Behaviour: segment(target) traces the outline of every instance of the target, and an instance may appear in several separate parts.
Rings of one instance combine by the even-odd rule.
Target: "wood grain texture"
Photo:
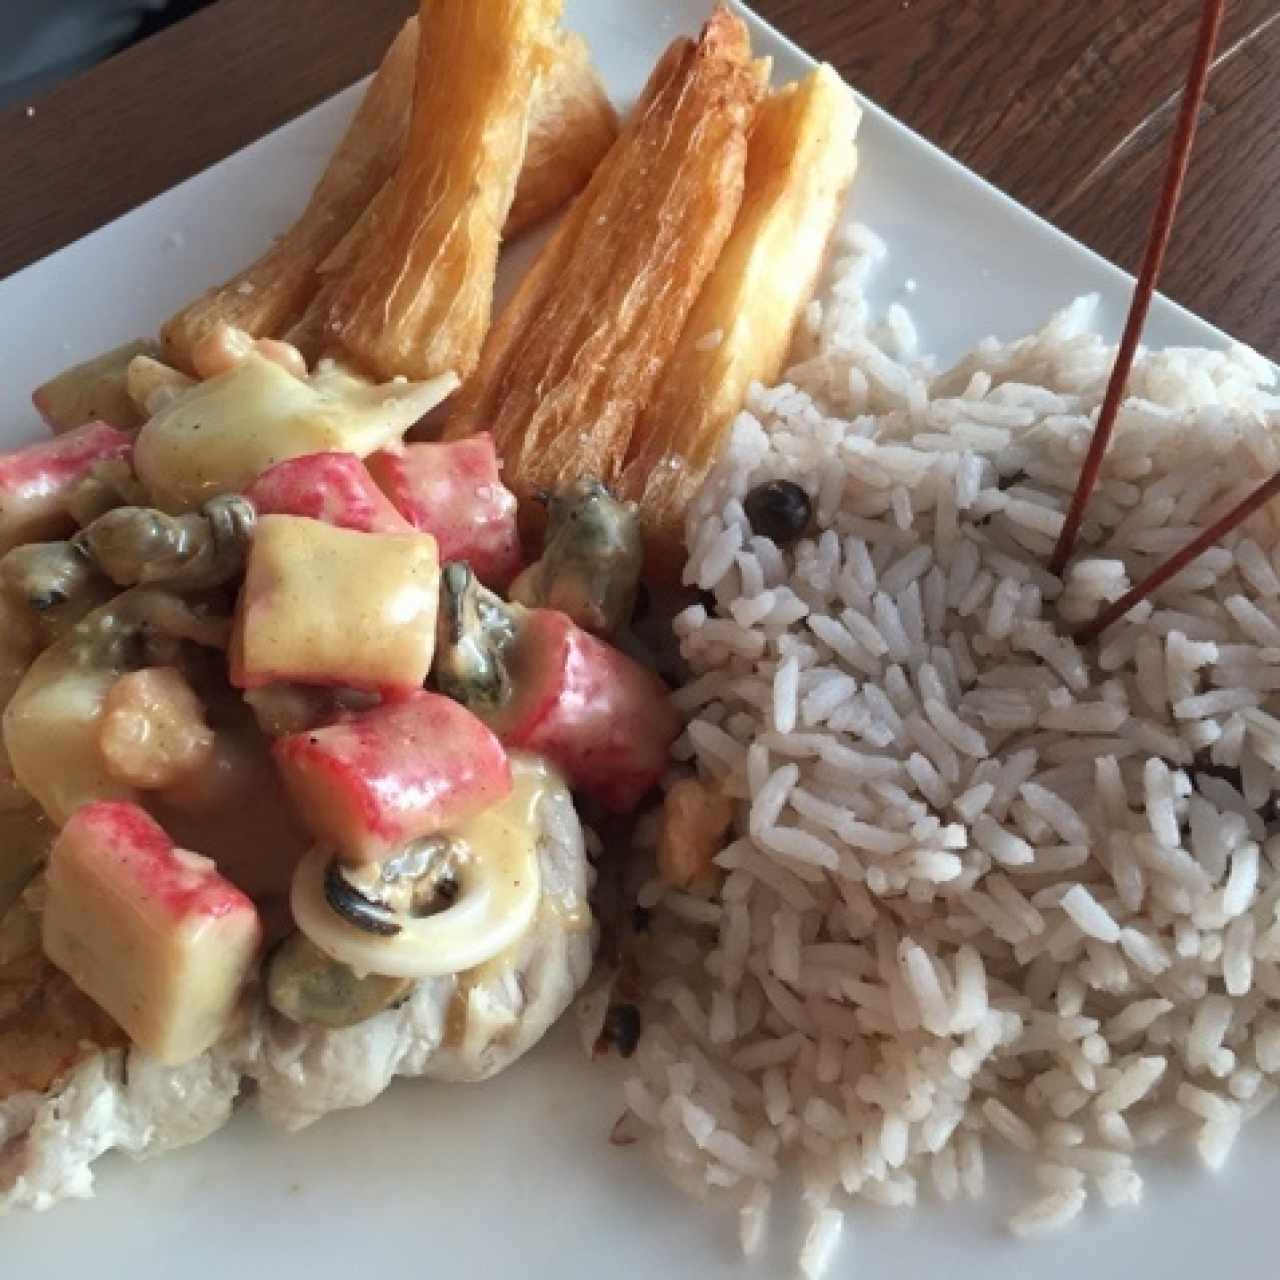
[[[329,97],[372,70],[404,18],[417,6],[410,0],[221,0],[188,19],[126,50],[27,106],[0,112],[0,173],[6,198],[0,221],[0,277],[32,262],[202,170]]]
[[[1134,271],[1140,260],[1200,14],[1199,0],[871,0],[854,5],[807,0],[759,0],[756,8],[805,47],[835,64],[860,90],[1006,192],[1123,267]],[[1274,0],[1234,0],[1229,4],[1182,204],[1161,283],[1162,291],[1269,354],[1280,354],[1280,302],[1272,302],[1280,277],[1280,151],[1272,145],[1273,123],[1280,112],[1280,83],[1273,71],[1280,57],[1280,5]]]
[[[1197,0],[758,0],[756,10],[809,50],[837,66],[858,89],[1019,200],[1129,270],[1137,267],[1199,13]],[[0,224],[0,276],[17,269],[213,163],[370,71],[413,0],[221,0],[195,17],[129,50],[37,102],[33,117],[20,108],[0,114],[0,166],[9,198]],[[1272,145],[1274,122],[1280,115],[1280,1],[1232,0],[1205,105],[1195,155],[1162,286],[1165,292],[1270,354],[1280,353],[1280,237],[1280,151]]]

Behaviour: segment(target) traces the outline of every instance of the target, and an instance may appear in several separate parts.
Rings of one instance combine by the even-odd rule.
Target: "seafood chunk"
[[[278,464],[261,474],[245,494],[260,515],[278,514],[310,517],[341,528],[384,533],[407,532],[414,527],[392,504],[375,482],[364,462],[353,454],[327,452],[300,456]]]
[[[669,747],[679,731],[679,720],[661,680],[645,667],[577,626],[562,612],[506,604],[479,586],[465,565],[452,564],[443,570],[438,651],[434,678],[440,688],[482,718],[508,747],[541,753],[563,770],[571,784],[613,812],[630,812],[666,770]]]
[[[178,1065],[199,1056],[224,1033],[261,942],[261,926],[253,902],[220,875],[211,860],[177,848],[161,827],[135,804],[106,803],[86,806],[71,817],[52,849],[48,874],[48,895],[42,922],[45,954],[127,1031],[132,1041],[166,1065]]]
[[[151,667],[119,676],[106,696],[98,732],[99,749],[108,772],[125,784],[143,790],[164,790],[180,784],[208,765],[214,753],[215,735],[206,723],[204,706],[181,672],[176,667]]]
[[[301,933],[294,933],[277,947],[269,958],[265,974],[268,1001],[272,1009],[299,1025],[338,1028],[357,1025],[407,998],[414,986],[411,979],[390,978],[377,974],[358,975],[347,965],[330,957]]]
[[[79,483],[101,462],[128,457],[134,445],[130,437],[103,422],[94,422],[70,430],[55,438],[0,456],[0,554],[24,543],[62,535],[74,526],[66,502]]]
[[[135,799],[133,789],[111,774],[99,749],[98,731],[106,699],[119,676],[142,667],[174,664],[187,644],[224,649],[227,642],[228,622],[196,609],[177,597],[155,589],[135,588],[116,597],[78,622],[33,662],[3,712],[4,743],[16,778],[55,823],[64,823],[80,805],[101,800]]]
[[[231,654],[232,680],[241,689],[284,681],[371,690],[416,689],[424,682],[433,657],[438,588],[438,560],[434,539],[422,533],[376,534],[336,528],[302,516],[263,516],[249,556]]]
[[[362,457],[392,443],[455,388],[457,380],[450,375],[419,383],[396,382],[378,386],[333,367],[322,367],[304,381],[255,352],[228,372],[192,387],[150,419],[138,434],[135,455],[136,470],[156,507],[178,513],[198,508],[212,497],[244,492],[262,473],[283,460],[325,451],[350,452]]]
[[[634,503],[619,502],[600,482],[584,477],[563,493],[548,498],[548,525],[542,556],[513,582],[509,595],[513,603],[559,610],[593,633],[608,637],[626,625],[632,616],[644,554],[638,511]]]
[[[281,737],[272,750],[300,811],[319,839],[352,863],[383,861],[410,841],[442,831],[502,800],[511,790],[511,776],[506,754],[497,739],[476,717],[451,700],[420,689],[411,694],[310,731]]]
[[[178,590],[197,590],[219,586],[240,577],[256,523],[253,505],[236,494],[211,499],[198,514],[172,516],[146,507],[122,506],[110,510],[89,524],[73,541],[92,565],[118,586],[163,586]]]
[[[402,516],[416,528],[432,534],[437,540],[442,561],[465,560],[481,580],[498,591],[504,588],[520,568],[522,556],[516,520],[517,501],[503,483],[491,435],[483,434],[450,443],[420,443],[378,452],[368,459],[368,471]]]

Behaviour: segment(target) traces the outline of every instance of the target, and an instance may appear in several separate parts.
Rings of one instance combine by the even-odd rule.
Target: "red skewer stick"
[[[1148,234],[1147,247],[1099,417],[1065,521],[1049,565],[1049,572],[1061,578],[1074,547],[1087,502],[1096,484],[1146,320],[1173,225],[1225,7],[1225,0],[1205,0],[1193,61],[1186,83],[1159,202]]]
[[[1146,578],[1104,609],[1094,618],[1077,629],[1074,635],[1077,641],[1086,642],[1094,638],[1192,562],[1206,550],[1220,542],[1240,524],[1280,492],[1280,471],[1261,484],[1234,508],[1176,553]]]

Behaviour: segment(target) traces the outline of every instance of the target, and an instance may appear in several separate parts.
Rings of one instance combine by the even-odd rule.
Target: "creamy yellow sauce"
[[[139,432],[133,457],[136,473],[157,506],[172,512],[192,511],[214,496],[243,492],[260,474],[279,461],[316,452],[343,451],[365,456],[400,439],[405,430],[448,395],[458,383],[452,374],[421,383],[395,382],[378,387],[335,368],[318,373],[304,381],[275,363],[253,352],[232,370],[194,386],[152,417]]]
[[[136,799],[134,789],[110,776],[98,747],[97,728],[108,691],[119,672],[72,664],[61,651],[52,649],[39,656],[4,713],[4,737],[16,779],[60,827],[80,805],[96,801]]]
[[[517,942],[534,920],[542,893],[538,853],[540,834],[539,808],[547,793],[564,786],[556,774],[541,758],[512,755],[513,788],[507,798],[448,833],[463,848],[460,896],[450,908],[410,924],[394,937],[374,937],[336,916],[324,897],[324,876],[333,854],[325,848],[313,850],[302,863],[294,880],[291,903],[298,927],[320,948],[358,972],[417,978],[454,974],[486,963]]]
[[[338,680],[357,688],[411,688],[423,684],[434,655],[439,574],[436,540],[426,533],[373,533],[337,528],[307,517],[270,515],[259,518],[247,569],[237,643],[247,682],[276,680],[323,684]]]
[[[270,755],[269,743],[258,729],[253,715],[235,692],[229,689],[208,699],[207,718],[216,735],[212,757],[198,773],[166,791],[145,796],[145,805],[179,845],[213,858],[221,872],[259,905],[269,937],[275,937],[287,921],[287,899],[291,874],[310,843],[303,824],[290,803]]]

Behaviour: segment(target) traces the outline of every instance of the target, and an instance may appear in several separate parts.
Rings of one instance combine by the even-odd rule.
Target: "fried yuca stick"
[[[585,474],[614,481],[625,457],[633,427],[683,329],[685,318],[720,253],[740,205],[746,154],[746,135],[760,91],[744,24],[720,6],[697,42],[677,41],[659,63],[630,122],[525,279],[487,340],[481,362],[444,434],[450,438],[490,429],[505,460],[504,481],[525,498]]]
[[[587,184],[589,178],[618,135],[618,118],[591,59],[590,47],[578,33],[563,32],[552,51],[550,64],[535,92],[524,163],[503,234],[509,240],[547,217]]]
[[[259,337],[282,336],[292,325],[309,338],[297,345],[314,349],[322,312],[327,309],[336,287],[332,279],[326,296],[315,302],[326,281],[318,273],[351,260],[363,237],[371,205],[402,157],[413,97],[419,19],[411,17],[387,53],[343,139],[298,221],[256,262],[192,302],[166,324],[164,331],[167,360],[189,371],[194,344],[219,323],[226,323]],[[580,191],[618,134],[618,120],[583,38],[563,32],[550,51],[548,64],[534,94],[526,154],[503,238],[511,239],[554,212]]]
[[[510,240],[552,214],[583,187],[618,135],[618,118],[594,65],[587,44],[577,33],[562,33],[549,54],[549,64],[534,93],[525,158],[502,237]],[[341,274],[364,250],[381,219],[381,201],[375,198],[319,266],[319,287],[303,315],[282,335],[312,361],[325,351],[328,315],[341,284]]]
[[[352,363],[380,379],[402,375],[421,381],[452,371],[465,378],[475,366],[489,324],[498,250],[524,158],[533,92],[544,69],[563,0],[423,0],[419,15],[419,72],[405,153],[390,182],[378,197],[375,230],[344,270],[324,320],[325,341]]]
[[[418,42],[418,18],[408,20],[388,49],[353,118],[298,220],[265,254],[229,280],[202,295],[172,317],[161,330],[166,360],[190,372],[192,347],[217,324],[226,323],[259,337],[277,335],[306,305],[317,286],[314,269],[330,253],[392,173],[402,149],[412,102]]]
[[[457,407],[443,434],[447,438],[460,438],[486,428],[480,422],[494,413],[504,393],[503,374],[521,340],[558,284],[558,274],[569,258],[586,225],[591,202],[589,189],[574,203],[501,312],[486,341],[479,368],[457,397]],[[628,143],[648,107],[667,86],[694,42],[681,38],[672,43],[660,58],[621,136],[608,157]]]
[[[804,80],[774,93],[759,109],[750,139],[744,199],[732,236],[688,319],[680,343],[637,427],[620,487],[622,495],[640,501],[650,573],[660,578],[674,576],[683,560],[682,538],[684,511],[715,462],[728,429],[754,380],[769,385],[780,376],[797,322],[812,297],[857,164],[855,138],[862,113],[851,90],[829,66],[821,66]]]
[[[548,65],[534,92],[524,163],[503,233],[504,239],[514,238],[562,206],[572,195],[581,190],[618,135],[618,118],[591,59],[588,45],[577,33],[563,33],[548,54]],[[363,252],[382,215],[376,197],[317,268],[323,277],[345,270]]]

